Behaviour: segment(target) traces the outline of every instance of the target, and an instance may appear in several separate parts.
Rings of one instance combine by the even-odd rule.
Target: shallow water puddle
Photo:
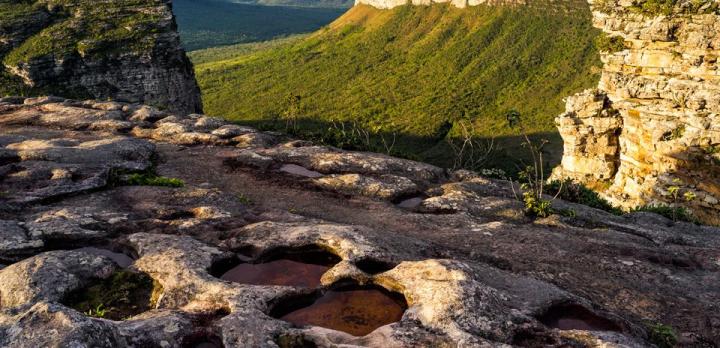
[[[105,256],[109,258],[115,262],[122,268],[126,268],[130,266],[134,261],[133,259],[125,254],[115,252],[105,249],[93,247],[82,247],[84,248],[74,249],[77,251],[81,251],[92,254]]]
[[[608,319],[599,316],[579,305],[571,304],[569,305],[561,305],[552,307],[543,315],[539,319],[544,325],[561,330],[575,330],[598,331],[621,331],[621,328],[616,324]]]
[[[405,300],[399,295],[391,293],[383,289],[371,287],[353,287],[328,291],[324,295],[308,306],[279,316],[279,319],[301,326],[309,325],[323,327],[345,332],[355,336],[365,336],[380,327],[399,321],[407,308]]]
[[[310,178],[318,178],[323,176],[323,174],[319,172],[310,170],[304,167],[298,165],[292,164],[284,164],[279,170],[286,173],[293,175],[305,177]]]
[[[320,280],[322,276],[332,266],[311,264],[284,259],[277,260],[259,264],[239,264],[222,275],[221,279],[234,282],[257,285],[276,285],[306,287],[315,287],[320,285]]]

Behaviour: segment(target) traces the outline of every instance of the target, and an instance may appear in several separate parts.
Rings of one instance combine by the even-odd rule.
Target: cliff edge
[[[675,1],[662,3],[647,1],[606,1],[592,2],[594,25],[604,31],[605,35],[599,38],[604,66],[601,80],[596,90],[589,90],[568,98],[566,112],[555,119],[564,141],[564,155],[561,166],[555,169],[554,176],[579,180],[599,190],[615,204],[628,208],[646,205],[686,204],[699,219],[707,223],[720,224],[720,98],[720,72],[717,59],[720,54],[720,18],[717,1]]]
[[[4,68],[0,68],[0,94],[39,94],[48,93],[68,97],[118,100],[127,102],[151,104],[170,111],[183,113],[200,112],[202,105],[192,66],[181,46],[170,1],[166,0],[131,1],[41,0],[0,3],[0,59]]]

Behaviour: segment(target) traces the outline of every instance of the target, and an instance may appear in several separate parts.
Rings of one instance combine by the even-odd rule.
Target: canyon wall
[[[61,1],[41,0],[11,4],[0,4],[0,54],[7,79],[0,81],[7,85],[14,83],[18,85],[13,89],[5,85],[5,93],[28,91],[61,95],[65,97],[107,99],[154,105],[172,112],[188,113],[201,111],[201,99],[192,66],[180,44],[170,0],[147,0],[91,1],[83,0]]]
[[[557,178],[571,178],[583,182],[599,191],[614,204],[630,209],[638,206],[684,204],[703,222],[720,224],[720,72],[717,59],[720,54],[720,20],[717,1],[678,1],[662,6],[655,2],[607,1],[591,3],[594,25],[604,31],[602,59],[604,66],[598,89],[585,91],[567,99],[566,112],[555,119],[564,141],[564,157],[553,175]]]

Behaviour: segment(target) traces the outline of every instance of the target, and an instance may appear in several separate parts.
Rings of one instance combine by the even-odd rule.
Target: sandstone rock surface
[[[553,205],[576,213],[536,220],[527,219],[507,182],[489,179],[467,171],[451,173],[431,165],[375,154],[345,151],[296,141],[200,115],[174,114],[135,104],[41,98],[5,100],[0,106],[0,264],[0,331],[0,346],[180,347],[208,342],[226,347],[436,347],[576,346],[651,347],[648,323],[672,325],[682,346],[720,345],[717,304],[720,300],[720,231],[713,227],[674,222],[654,214],[639,213],[622,216],[559,200]],[[347,284],[376,286],[399,294],[408,305],[401,319],[361,336],[322,327],[289,324],[277,312]],[[65,296],[111,276],[119,267],[107,253],[122,253],[133,262],[125,269],[151,276],[159,295],[150,310],[116,321],[89,316],[66,305]],[[292,251],[302,254],[313,247],[337,256],[338,261],[322,274],[318,288],[237,283],[219,279],[224,269],[242,262],[263,263],[272,255]],[[155,174],[183,180],[183,187],[127,186],[109,174],[117,170]],[[571,317],[576,310],[605,324],[597,329],[564,330],[545,317],[555,310]],[[246,134],[272,137],[274,143],[240,148],[236,137]],[[397,198],[411,195],[420,203],[412,209],[396,206]],[[103,248],[105,255],[76,249],[85,247]],[[83,173],[90,173],[93,185],[83,187]],[[46,199],[23,200],[29,193]],[[63,193],[41,197],[37,192]]]

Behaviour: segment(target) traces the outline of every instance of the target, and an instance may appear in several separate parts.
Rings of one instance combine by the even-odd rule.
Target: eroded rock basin
[[[317,326],[345,332],[355,336],[365,336],[380,327],[399,321],[407,308],[407,304],[402,296],[378,287],[352,285],[328,291],[310,305],[296,310],[291,310],[300,306],[302,301],[289,301],[278,306],[274,314],[275,317],[299,326]]]
[[[608,319],[597,315],[582,306],[574,304],[562,304],[550,308],[547,312],[542,315],[539,319],[544,325],[561,330],[575,330],[598,331],[621,331],[621,328],[615,323]]]
[[[159,296],[162,291],[162,287],[145,273],[123,270],[115,273],[107,279],[98,280],[86,287],[73,292],[64,298],[62,302],[66,305],[79,311],[89,316],[115,320],[124,320],[130,317],[154,308]]]

